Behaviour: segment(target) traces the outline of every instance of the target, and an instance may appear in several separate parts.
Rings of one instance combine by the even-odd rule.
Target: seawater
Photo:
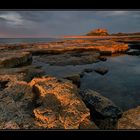
[[[40,43],[51,42],[60,40],[64,40],[63,39],[57,38],[0,38],[0,44],[10,44],[25,43]]]
[[[81,79],[81,89],[91,89],[98,92],[111,100],[124,111],[135,107],[140,106],[140,56],[120,55],[122,56],[109,57],[108,56],[107,61],[103,62],[102,61],[97,63],[83,65],[79,65],[73,66],[74,65],[60,66],[51,66],[48,64],[41,62],[33,62],[36,64],[42,66],[42,69],[44,69],[47,75],[59,77],[62,77],[73,74],[78,74],[82,72],[85,68],[90,68],[94,69],[98,67],[105,67],[109,70],[107,74],[103,75],[101,75],[93,71],[93,72],[89,73],[85,73],[84,77],[82,78]]]

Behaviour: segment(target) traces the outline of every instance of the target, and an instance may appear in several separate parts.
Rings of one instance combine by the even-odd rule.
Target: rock
[[[100,37],[97,37],[97,40],[76,40],[78,39],[72,40],[68,40],[55,42],[43,43],[38,43],[26,44],[10,45],[0,46],[1,47],[0,52],[6,51],[9,52],[14,51],[18,51],[19,53],[19,50],[23,52],[29,52],[33,55],[49,54],[58,55],[65,53],[72,53],[74,54],[73,57],[80,57],[81,53],[95,51],[100,52],[100,54],[109,55],[116,53],[122,53],[127,51],[129,47],[128,48],[128,44],[121,43],[119,42],[113,41],[113,39],[108,39],[100,40]],[[57,58],[59,58],[58,56]]]
[[[51,65],[56,65],[60,66],[71,65],[79,65],[88,64],[96,62],[98,58],[100,55],[100,53],[96,51],[93,51],[89,52],[85,52],[79,53],[81,52],[72,53],[74,52],[70,53],[66,53],[54,55],[43,55],[39,57],[35,58],[36,60],[41,61],[47,63]]]
[[[0,128],[3,129],[19,129],[21,128],[17,125],[18,124],[13,121],[8,121],[10,122],[7,122],[1,125]]]
[[[102,75],[106,74],[108,71],[108,69],[103,67],[99,68],[96,68],[94,71]]]
[[[88,90],[82,90],[80,91],[80,95],[81,95],[83,100],[87,106],[90,110],[91,114],[91,117],[97,126],[101,129],[114,129],[116,128],[117,120],[121,117],[122,113],[121,109],[114,104],[113,102],[108,99],[109,98],[104,97],[95,91],[87,89]]]
[[[122,116],[119,120],[118,122],[117,129],[140,129],[140,106],[137,107],[124,112]]]
[[[62,78],[64,78],[72,81],[73,83],[74,84],[78,86],[76,87],[80,87],[80,74],[72,74],[74,75],[69,75],[65,77]]]
[[[7,87],[6,84],[7,86],[8,81],[0,81],[0,91]]]
[[[27,82],[31,81],[34,77],[40,77],[44,75],[45,73],[44,71],[39,68],[38,68],[35,66],[23,66],[25,67],[13,68],[6,69],[4,68],[0,69],[0,80],[3,76],[3,78],[5,77],[6,79],[10,79],[14,78],[14,80],[23,81],[27,81]]]
[[[7,82],[7,87],[1,91],[0,92],[0,128],[2,129],[30,129],[28,128],[32,129],[35,128],[34,120],[32,111],[35,106],[34,105],[34,95],[32,91],[32,89],[28,84],[28,83],[22,81],[18,81],[10,80],[10,78],[8,84]],[[25,127],[26,125],[26,128]],[[39,126],[38,127],[39,129]]]
[[[136,55],[136,56],[140,55],[140,50],[130,50],[126,52],[126,54],[131,55]]]
[[[86,70],[85,68],[83,72],[89,73],[93,71],[93,69],[91,68],[86,68]]]
[[[104,57],[99,57],[99,60],[104,61],[106,61],[108,59]]]
[[[86,35],[91,36],[104,36],[109,35],[107,29],[97,29],[93,30],[86,34]]]
[[[78,94],[78,90],[75,85],[74,85],[70,82],[67,80],[57,79],[54,77],[46,77],[42,78],[35,78],[31,81],[30,85],[33,86],[33,90],[38,98],[39,107],[35,108],[33,112],[39,124],[40,125],[47,129],[73,129],[78,129],[81,122],[85,119],[90,116],[89,110],[88,110]]]
[[[85,129],[83,130],[88,129],[89,130],[90,129],[94,130],[95,129],[99,129],[96,124],[92,121],[86,118],[86,119],[81,122],[79,126],[79,129]]]
[[[19,66],[24,65],[28,63],[31,63],[32,59],[32,57],[30,53],[28,52],[18,52],[20,51],[14,52],[10,51],[8,52],[4,52],[0,54],[0,59],[1,57],[0,62],[0,68],[10,68]]]

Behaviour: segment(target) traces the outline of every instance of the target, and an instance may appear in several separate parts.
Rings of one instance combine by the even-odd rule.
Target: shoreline
[[[106,61],[106,57],[101,54],[119,54],[117,53],[125,54],[128,50],[128,44],[115,41],[111,40],[87,40],[77,39],[75,40],[68,40],[52,42],[42,43],[23,44],[11,45],[4,45],[0,49],[0,55],[2,59],[0,61],[0,96],[2,101],[0,103],[2,106],[6,101],[5,107],[1,106],[1,110],[6,110],[5,115],[2,113],[1,114],[5,116],[0,116],[0,120],[5,120],[0,126],[0,128],[5,129],[9,128],[16,129],[35,129],[33,128],[42,129],[56,129],[54,128],[63,129],[119,129],[122,125],[118,127],[117,124],[123,113],[121,109],[117,106],[109,99],[105,97],[93,90],[88,90],[81,91],[79,88],[81,83],[80,82],[81,76],[82,78],[85,73],[89,73],[93,71],[97,72],[98,74],[105,75],[109,70],[103,67],[94,70],[90,69],[85,69],[79,74],[74,75],[74,74],[66,76],[60,78],[46,75],[41,67],[36,65],[33,61],[38,61],[43,62],[52,66],[60,66],[64,67],[68,65],[77,65],[90,64],[97,63],[101,61]],[[10,112],[16,116],[15,108],[22,113],[17,116],[17,118],[11,115]],[[7,102],[11,102],[11,109]],[[16,103],[18,107],[15,106]],[[9,119],[12,121],[7,121]]]

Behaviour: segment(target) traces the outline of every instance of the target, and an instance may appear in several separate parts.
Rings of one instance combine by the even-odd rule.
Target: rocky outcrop
[[[102,75],[106,74],[108,72],[108,68],[104,67],[101,67],[94,69],[94,71]]]
[[[25,81],[29,82],[30,81],[35,77],[40,77],[44,75],[44,71],[37,67],[37,66],[29,65],[31,66],[27,66],[16,68],[10,68],[8,69],[4,68],[0,69],[0,79],[8,77],[6,78],[10,77],[8,78],[10,79],[14,78],[14,80]]]
[[[44,128],[63,129],[78,129],[80,124],[84,119],[88,118],[90,114],[88,109],[87,109],[85,105],[78,95],[76,86],[74,86],[71,82],[63,80],[59,80],[54,77],[46,77],[48,78],[33,79],[30,84],[31,85],[33,86],[33,90],[36,94],[36,96],[39,96],[37,102],[39,103],[39,107],[35,108],[33,112],[38,121],[38,124],[44,127]]]
[[[10,68],[19,66],[24,65],[28,63],[28,64],[31,63],[32,59],[32,57],[30,53],[28,52],[20,52],[16,51],[18,52],[14,52],[8,51],[10,52],[6,52],[0,53],[0,59],[1,57],[0,62],[0,68]]]
[[[108,99],[109,98],[104,97],[95,91],[87,89],[88,90],[82,90],[80,91],[80,95],[81,95],[83,100],[87,106],[90,110],[91,114],[91,117],[99,128],[102,129],[115,129],[117,124],[118,119],[121,117],[122,113],[121,109],[114,104],[113,102]]]
[[[120,118],[118,122],[117,129],[140,129],[140,106],[137,107],[132,109],[131,109],[123,113],[122,117]]]
[[[100,55],[100,53],[96,51],[93,51],[89,52],[79,52],[71,53],[67,53],[56,55],[43,55],[39,57],[36,57],[35,60],[47,63],[51,65],[57,65],[61,66],[70,65],[80,65],[93,63],[97,61]]]
[[[102,29],[98,28],[100,29],[95,29],[86,34],[86,35],[91,36],[105,36],[109,35],[107,29]]]
[[[69,80],[56,79],[55,77],[51,77],[35,78],[29,83],[12,79],[4,78],[0,80],[6,81],[5,86],[0,92],[0,129],[98,129],[94,122],[90,121],[90,114],[89,110],[85,105],[78,93],[78,90],[76,86],[72,84]]]
[[[115,53],[124,52],[128,50],[128,45],[123,43],[116,42],[111,40],[98,40],[94,41],[90,40],[66,40],[60,43],[58,42],[55,43],[41,44],[42,45],[38,44],[36,46],[32,46],[31,48],[24,49],[24,51],[28,51],[32,53],[33,54],[37,55],[44,54],[59,54],[71,52],[81,53],[82,52],[100,51],[101,54],[105,55],[109,55],[113,53]]]

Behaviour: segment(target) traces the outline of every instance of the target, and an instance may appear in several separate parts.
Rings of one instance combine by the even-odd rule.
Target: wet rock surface
[[[102,75],[106,74],[108,72],[108,68],[104,67],[101,67],[94,69],[94,71]]]
[[[97,92],[89,89],[85,89],[80,91],[80,95],[81,95],[83,100],[89,109],[90,109],[91,117],[99,128],[102,129],[116,129],[117,122],[120,117],[121,117],[122,113],[121,109],[118,107],[111,101],[107,98],[101,95]]]
[[[59,54],[55,55],[43,55],[37,58],[36,59],[36,60],[41,61],[47,63],[51,65],[56,65],[60,66],[71,65],[77,65],[88,64],[93,63],[97,61],[100,55],[100,53],[96,51],[91,51],[93,52],[85,52],[79,53],[81,52],[69,53],[60,54],[58,55]]]

